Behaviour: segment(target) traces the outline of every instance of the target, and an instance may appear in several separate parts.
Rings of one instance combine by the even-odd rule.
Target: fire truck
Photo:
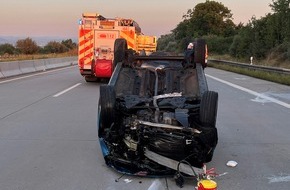
[[[147,36],[142,33],[141,29],[137,23],[133,19],[115,18],[106,18],[101,15],[97,13],[83,13],[82,17],[79,21],[79,38],[78,63],[80,74],[84,77],[87,82],[93,82],[103,78],[110,78],[115,67],[114,62],[114,47],[115,47],[121,44],[115,44],[115,40],[118,38],[122,38],[126,40],[128,48],[133,50],[137,54],[149,54],[156,51],[157,42],[155,36]]]

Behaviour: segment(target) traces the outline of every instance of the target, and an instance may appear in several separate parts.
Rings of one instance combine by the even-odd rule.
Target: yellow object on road
[[[200,180],[198,183],[198,190],[217,190],[217,184],[216,182],[212,180],[207,180],[207,179],[205,180]]]

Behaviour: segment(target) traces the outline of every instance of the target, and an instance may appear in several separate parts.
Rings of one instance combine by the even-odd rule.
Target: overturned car
[[[204,72],[205,64],[206,45],[204,40],[199,39],[195,41],[195,49],[188,60],[181,56],[171,56],[155,54],[148,56],[135,56],[132,51],[128,50],[126,40],[118,38],[115,42],[115,70],[108,84],[100,86],[100,95],[98,111],[98,135],[103,155],[107,165],[123,173],[144,176],[166,176],[175,174],[181,163],[191,167],[201,168],[203,164],[211,161],[218,138],[216,126],[216,120],[218,104],[218,93],[209,90]]]

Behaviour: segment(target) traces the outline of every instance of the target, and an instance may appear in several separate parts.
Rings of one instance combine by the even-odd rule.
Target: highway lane
[[[219,92],[218,128],[219,134],[219,143],[213,161],[209,164],[216,168],[218,172],[225,175],[217,178],[221,189],[289,189],[290,182],[290,137],[289,139],[290,130],[289,126],[290,120],[290,111],[289,107],[290,99],[290,89],[289,87],[233,73],[212,69],[207,69],[209,88]],[[233,160],[238,162],[237,167],[233,168],[226,167],[226,161]],[[285,105],[270,101],[272,97],[285,103]],[[259,96],[253,94],[248,92],[257,92]],[[234,88],[231,84],[239,85]],[[213,79],[213,77],[219,80]]]
[[[86,83],[79,74],[76,67],[64,69],[9,82],[0,81],[0,153],[0,190],[76,190],[82,189],[92,190],[135,189],[146,190],[179,189],[172,178],[151,179],[122,175],[106,167],[102,157],[97,137],[96,120],[97,106],[100,83]],[[290,91],[289,87],[210,68],[206,68],[210,89],[219,92],[219,105],[217,126],[219,133],[219,143],[215,152],[213,160],[207,167],[215,167],[217,172],[222,175],[216,179],[220,189],[288,189],[290,182],[290,140],[289,135],[290,109],[262,96],[258,98],[253,92],[259,93],[283,102],[289,105]],[[237,168],[230,168],[225,165],[228,160],[234,160],[238,162]],[[188,190],[193,188],[195,182],[187,180],[183,189]],[[119,178],[118,182],[114,181]]]
[[[0,140],[0,189],[11,190],[17,189],[38,190],[53,189],[57,190],[72,189],[97,189],[96,178],[97,139],[96,124],[96,118],[98,90],[98,85],[94,84],[90,84],[82,85],[58,97],[52,97],[56,94],[78,83],[82,83],[83,81],[78,72],[76,67],[62,70],[28,78],[22,80],[5,83],[0,85],[1,101]],[[5,111],[1,110],[4,106]]]

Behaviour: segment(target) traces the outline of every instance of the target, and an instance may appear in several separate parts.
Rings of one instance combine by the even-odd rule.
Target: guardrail
[[[208,62],[214,64],[220,64],[229,65],[237,67],[245,68],[255,70],[270,72],[279,74],[283,74],[290,75],[290,69],[281,68],[265,66],[253,65],[248,64],[244,63],[234,62],[230,61],[222,60],[209,59]]]
[[[0,78],[12,77],[13,76],[30,73],[44,71],[50,69],[63,67],[77,64],[77,57],[65,57],[63,58],[58,58],[42,59],[30,60],[20,61],[0,62]]]

